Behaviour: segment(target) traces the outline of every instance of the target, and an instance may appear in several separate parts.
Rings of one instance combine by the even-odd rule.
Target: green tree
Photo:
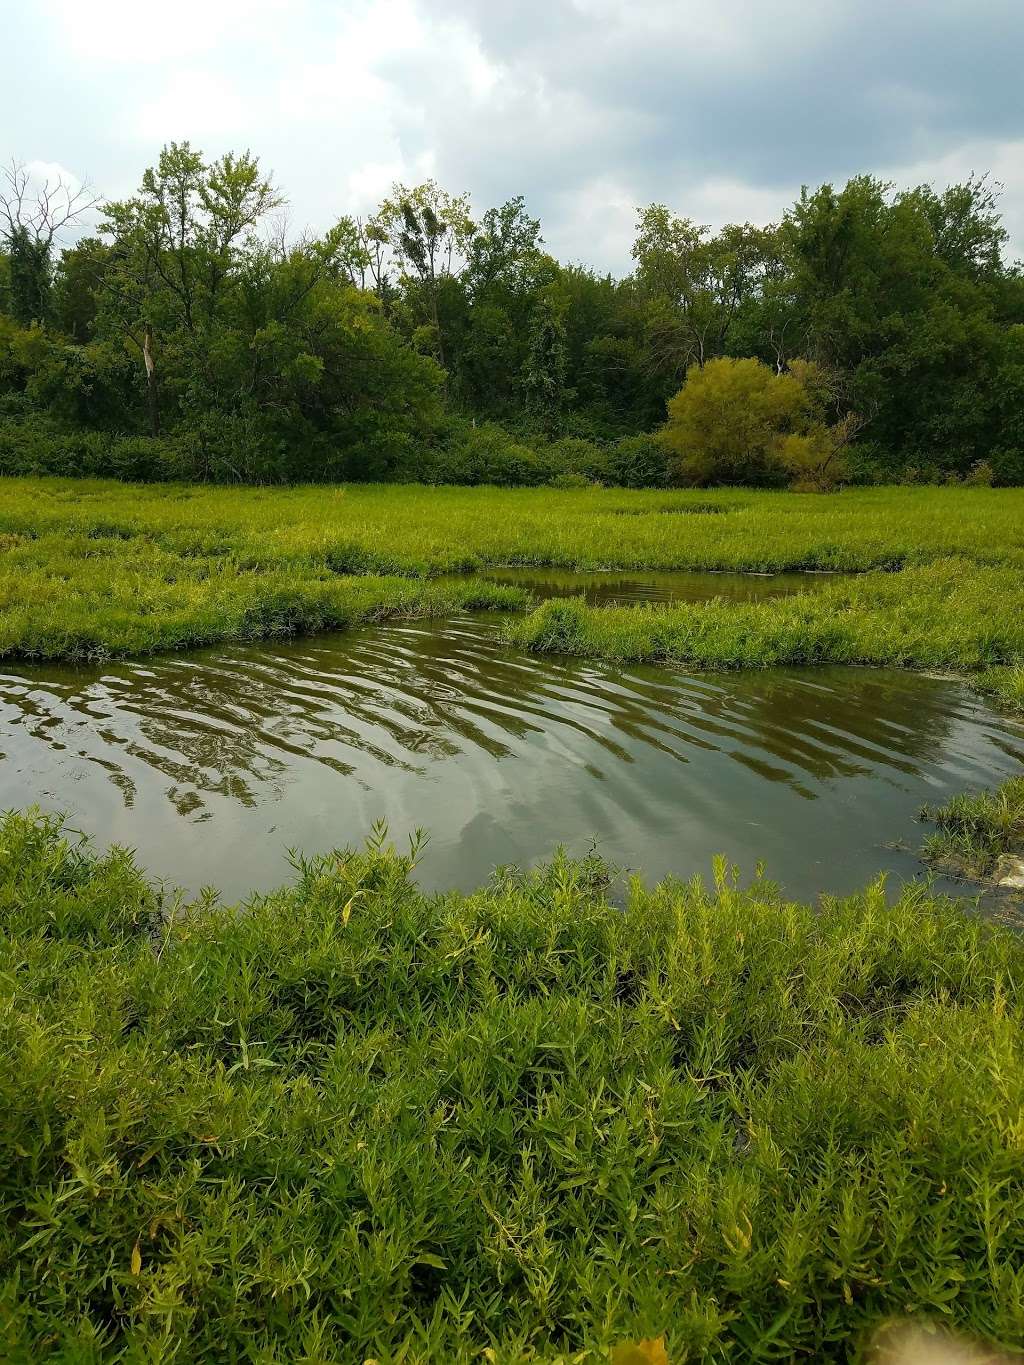
[[[111,246],[94,237],[86,237],[61,253],[54,280],[52,313],[55,326],[81,345],[91,340],[95,332],[98,302],[112,257]]]
[[[166,331],[190,352],[197,377],[210,379],[209,364],[215,353],[201,341],[219,321],[234,267],[241,261],[248,234],[282,199],[251,154],[226,154],[210,164],[186,142],[163,148],[157,166],[146,170],[138,195],[130,200],[107,202],[101,231],[113,239],[114,264],[109,273],[108,312],[137,350],[144,364],[152,435],[159,431],[156,339]]]
[[[761,290],[777,255],[772,232],[749,225],[729,225],[717,234],[687,218],[674,217],[664,205],[654,204],[640,211],[632,254],[636,263],[635,281],[646,305],[647,346],[653,366],[676,379],[691,365],[702,365],[727,350],[729,332],[742,305]]]
[[[1005,237],[996,212],[994,193],[985,180],[973,179],[938,194],[927,186],[902,192],[872,177],[860,176],[838,191],[828,184],[801,196],[782,224],[792,267],[792,288],[808,355],[847,376],[848,403],[867,419],[864,433],[883,468],[891,471],[906,463],[933,467],[937,473],[964,473],[1000,439],[993,422],[993,382],[1003,351],[1007,326],[1024,319],[1018,272],[1006,266],[1001,255]]]
[[[425,349],[435,351],[443,368],[447,366],[446,341],[440,306],[441,293],[448,283],[458,278],[464,268],[474,229],[470,214],[469,195],[451,195],[432,180],[411,188],[396,183],[390,198],[383,203],[374,219],[374,229],[386,237],[397,259],[414,308],[420,315],[420,339]]]
[[[546,430],[550,433],[557,431],[561,412],[569,396],[566,387],[566,363],[565,326],[556,300],[548,295],[539,301],[532,324],[529,347],[520,380],[521,387],[528,408],[539,415]]]

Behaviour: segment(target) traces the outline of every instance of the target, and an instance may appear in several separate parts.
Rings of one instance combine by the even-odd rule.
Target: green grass
[[[895,574],[873,573],[824,584],[816,591],[750,603],[712,602],[651,607],[591,608],[580,599],[545,602],[526,618],[508,623],[505,634],[518,646],[535,650],[633,660],[669,661],[702,668],[735,668],[842,663],[976,671],[1002,666],[985,686],[1010,702],[1017,699],[1024,656],[1024,575],[1016,568],[980,564],[961,558],[945,558]]]
[[[950,620],[933,627],[947,642],[930,654],[956,667],[958,654],[973,659],[985,625],[975,608],[984,591],[1012,595],[1024,566],[1024,490],[956,489],[860,489],[833,497],[738,490],[657,493],[616,490],[514,490],[371,486],[259,489],[130,485],[90,480],[0,479],[0,656],[61,658],[133,654],[284,632],[308,632],[396,614],[439,611],[467,605],[511,605],[517,599],[446,587],[447,597],[425,594],[416,580],[510,563],[587,568],[806,569],[895,569],[950,564],[947,578],[966,599],[946,603]],[[894,642],[885,661],[899,662],[898,636],[904,577],[898,590],[879,606]],[[700,618],[747,631],[745,608],[721,603]],[[1021,660],[981,649],[1011,667]]]
[[[47,553],[46,566],[22,576],[13,564],[0,586],[0,656],[34,659],[94,660],[192,648],[221,641],[307,634],[402,617],[444,617],[465,610],[507,610],[525,606],[530,598],[522,589],[471,578],[443,583],[390,576],[339,576],[269,569],[255,574],[241,570],[229,560],[185,566],[156,550],[136,544],[94,558],[71,543]]]
[[[625,910],[607,904],[601,865],[561,860],[529,876],[507,871],[479,893],[426,898],[409,881],[410,861],[383,846],[298,864],[296,883],[237,912],[210,904],[171,916],[125,852],[96,855],[49,819],[11,814],[0,825],[0,1358],[12,1361],[604,1361],[612,1343],[666,1334],[670,1359],[855,1358],[869,1330],[894,1314],[938,1319],[1006,1347],[1024,1346],[1024,942],[915,888],[889,906],[881,886],[816,910],[783,902],[769,885],[633,885]]]
[[[981,879],[992,876],[1001,857],[1006,853],[1024,858],[1024,777],[1011,778],[993,791],[958,794],[942,806],[926,806],[920,813],[939,827],[927,840],[922,853],[926,859],[959,874]]]

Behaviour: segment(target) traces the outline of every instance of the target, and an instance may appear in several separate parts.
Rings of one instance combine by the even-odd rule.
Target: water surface
[[[958,683],[898,672],[837,668],[716,675],[518,654],[499,646],[492,620],[458,619],[373,627],[307,640],[212,648],[195,654],[90,668],[18,666],[0,674],[0,806],[67,808],[76,827],[135,848],[148,870],[192,891],[213,884],[233,898],[288,878],[287,847],[313,852],[362,840],[375,818],[385,816],[397,838],[422,825],[433,835],[420,868],[425,886],[473,888],[499,863],[544,858],[559,840],[581,853],[595,837],[604,854],[649,878],[709,871],[713,854],[723,852],[750,874],[758,860],[797,897],[858,888],[882,867],[904,877],[921,874],[913,854],[887,845],[921,843],[918,806],[1019,771],[1024,758],[1024,726],[993,713]]]
[[[715,597],[742,602],[760,600],[814,590],[844,574],[825,572],[786,572],[767,574],[731,572],[623,570],[589,571],[529,566],[486,568],[481,577],[522,587],[539,598],[583,595],[590,605],[632,605],[646,603],[707,601]]]

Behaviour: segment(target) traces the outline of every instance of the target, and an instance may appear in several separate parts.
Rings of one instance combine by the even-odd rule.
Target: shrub
[[[668,462],[666,450],[651,433],[621,437],[611,448],[608,454],[610,482],[628,488],[661,487],[668,483]]]
[[[549,481],[549,486],[563,490],[580,489],[598,486],[601,485],[581,474],[573,472],[562,472],[554,475]]]
[[[995,480],[995,474],[991,463],[986,460],[979,460],[968,470],[962,481],[964,485],[975,487],[991,487]]]
[[[839,454],[852,435],[858,420],[851,414],[832,428],[822,418],[830,400],[825,374],[809,362],[794,360],[789,372],[779,373],[756,359],[721,358],[690,369],[683,387],[668,405],[668,420],[658,439],[668,454],[676,477],[693,484],[782,484],[788,479],[803,487],[833,488],[840,474]]]
[[[993,473],[993,483],[998,486],[1017,486],[1024,485],[1024,448],[1002,447],[991,450],[987,462],[991,466]]]
[[[409,461],[400,466],[398,477],[413,478],[431,483],[511,486],[522,485],[533,486],[546,482],[549,470],[533,449],[517,441],[494,422],[478,426],[460,425],[453,428],[446,443],[426,453],[414,467]]]
[[[53,475],[65,477],[112,477],[130,481],[158,481],[195,478],[199,472],[183,445],[170,439],[115,434],[65,426],[41,414],[28,413],[19,418],[0,419],[0,475]]]
[[[680,392],[668,402],[668,420],[659,438],[669,454],[678,478],[693,484],[771,484],[785,481],[777,450],[781,437],[794,429],[808,407],[805,389],[792,375],[778,374],[758,360],[721,358],[690,368]]]
[[[606,452],[595,442],[581,437],[563,437],[550,443],[543,450],[541,458],[552,470],[551,478],[561,474],[573,474],[581,476],[588,482],[609,482],[609,463]]]

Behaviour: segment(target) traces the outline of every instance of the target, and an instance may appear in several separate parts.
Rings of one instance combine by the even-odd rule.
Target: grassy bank
[[[841,663],[974,671],[989,670],[984,679],[985,690],[1016,706],[1024,694],[1024,578],[1018,570],[951,558],[892,574],[874,573],[824,584],[815,592],[751,603],[713,602],[642,608],[591,608],[578,599],[545,602],[526,618],[506,624],[507,638],[517,646],[534,650],[629,660],[663,661],[710,669]]]
[[[54,547],[47,567],[21,578],[14,566],[0,584],[0,656],[35,659],[92,660],[192,648],[216,642],[308,634],[401,617],[442,617],[466,610],[507,610],[524,606],[530,599],[522,589],[471,578],[443,583],[382,575],[352,576],[267,570],[252,574],[229,562],[181,566],[156,550],[137,545],[102,555],[82,553],[73,545]]]
[[[760,1360],[854,1356],[870,1328],[892,1314],[932,1316],[1007,1346],[1024,1345],[1024,1236],[1020,1117],[1024,1103],[1024,944],[916,890],[889,907],[879,887],[818,912],[781,902],[769,887],[635,886],[625,912],[605,904],[598,865],[558,863],[532,876],[507,875],[474,895],[425,898],[408,882],[409,862],[384,848],[300,865],[295,886],[254,902],[248,915],[213,909],[162,923],[153,891],[125,854],[96,856],[48,822],[12,814],[0,825],[0,1103],[0,1355],[9,1360],[605,1360],[610,1344],[665,1334],[673,1362],[704,1355]]]
[[[926,859],[957,874],[978,879],[987,879],[996,874],[1003,855],[1024,859],[1024,777],[1009,780],[993,791],[959,794],[943,805],[925,807],[921,816],[937,825],[937,831],[926,840],[923,851]]]
[[[323,630],[391,616],[522,605],[521,595],[476,583],[430,583],[432,577],[510,563],[586,568],[807,569],[879,570],[846,582],[808,578],[808,592],[796,599],[749,604],[722,602],[644,611],[584,608],[572,603],[548,604],[511,633],[525,647],[643,659],[669,659],[704,668],[840,661],[984,671],[983,684],[1011,703],[1024,703],[1024,489],[854,489],[834,497],[735,490],[657,493],[616,490],[516,490],[373,486],[255,489],[135,486],[88,480],[0,480],[0,657],[60,659],[140,654],[226,640]]]

